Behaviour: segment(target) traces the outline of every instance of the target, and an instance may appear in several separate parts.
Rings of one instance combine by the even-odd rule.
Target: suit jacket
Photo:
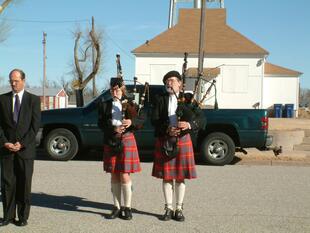
[[[167,130],[169,126],[168,108],[169,100],[169,95],[170,94],[166,93],[164,94],[156,97],[155,100],[154,106],[152,111],[152,115],[151,122],[155,129],[155,137],[162,137],[167,135]],[[192,131],[197,131],[200,129],[205,127],[205,123],[206,123],[203,113],[199,107],[194,105],[189,107],[190,111],[191,111],[192,115],[189,119],[182,119],[182,117],[181,116],[181,120],[187,121],[190,125]],[[181,133],[183,135],[190,132],[190,130],[187,130]]]
[[[0,96],[0,157],[11,156],[12,152],[6,149],[3,145],[8,142],[12,143],[20,142],[23,147],[21,150],[16,153],[19,156],[24,159],[34,159],[35,155],[35,137],[39,129],[41,120],[40,99],[39,97],[29,93],[30,92],[25,91],[22,100],[19,115],[18,124],[17,122],[16,126],[13,120],[12,103],[13,102],[12,97],[13,93],[11,92],[1,95]]]

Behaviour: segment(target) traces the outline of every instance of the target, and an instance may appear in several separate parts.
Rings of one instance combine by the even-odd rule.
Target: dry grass
[[[298,118],[310,119],[310,109],[308,108],[299,108],[298,113]]]

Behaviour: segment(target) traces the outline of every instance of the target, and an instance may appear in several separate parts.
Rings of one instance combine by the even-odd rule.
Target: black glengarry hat
[[[181,82],[182,78],[179,72],[174,70],[172,71],[170,71],[164,75],[163,80],[162,80],[165,85],[166,80],[171,77],[175,77],[179,80],[180,80]]]
[[[113,87],[118,86],[119,88],[123,86],[124,84],[122,79],[117,77],[112,77],[110,80],[110,86]]]

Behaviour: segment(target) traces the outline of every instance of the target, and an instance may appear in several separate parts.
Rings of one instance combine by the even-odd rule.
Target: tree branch
[[[91,46],[91,44],[89,45],[88,46],[85,50],[86,51],[82,51],[82,52],[84,56],[84,58],[82,59],[77,60],[80,62],[85,62],[87,59],[87,52],[88,50]]]
[[[0,6],[0,15],[4,10],[5,8],[10,4],[12,0],[5,0]]]
[[[78,55],[78,49],[79,41],[81,36],[81,32],[77,32],[79,33],[76,33],[75,43],[74,50],[74,60],[77,74],[78,78],[78,89],[81,89],[81,85],[83,81],[83,74],[80,67]]]
[[[89,34],[91,38],[93,45],[96,51],[96,57],[94,66],[92,71],[84,81],[82,82],[81,87],[85,88],[85,87],[89,81],[93,78],[94,78],[98,71],[100,66],[101,52],[100,47],[100,43],[98,35],[93,31],[92,30]]]

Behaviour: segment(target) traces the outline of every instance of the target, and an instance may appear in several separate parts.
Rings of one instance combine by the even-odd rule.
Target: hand
[[[178,124],[178,128],[182,130],[182,131],[185,130],[190,129],[190,124],[188,122],[184,121],[179,121]]]
[[[5,148],[12,152],[16,152],[19,151],[20,148],[18,148],[12,143],[5,143],[4,146]]]
[[[125,131],[125,127],[123,126],[116,126],[114,129],[114,130],[117,134],[121,134]]]
[[[168,131],[169,136],[175,137],[179,135],[180,133],[180,129],[176,127],[170,127],[169,126]]]
[[[123,126],[126,128],[130,127],[132,125],[132,121],[129,119],[124,119],[122,122]]]
[[[21,142],[16,142],[14,145],[16,149],[20,150],[23,146],[19,143]]]

